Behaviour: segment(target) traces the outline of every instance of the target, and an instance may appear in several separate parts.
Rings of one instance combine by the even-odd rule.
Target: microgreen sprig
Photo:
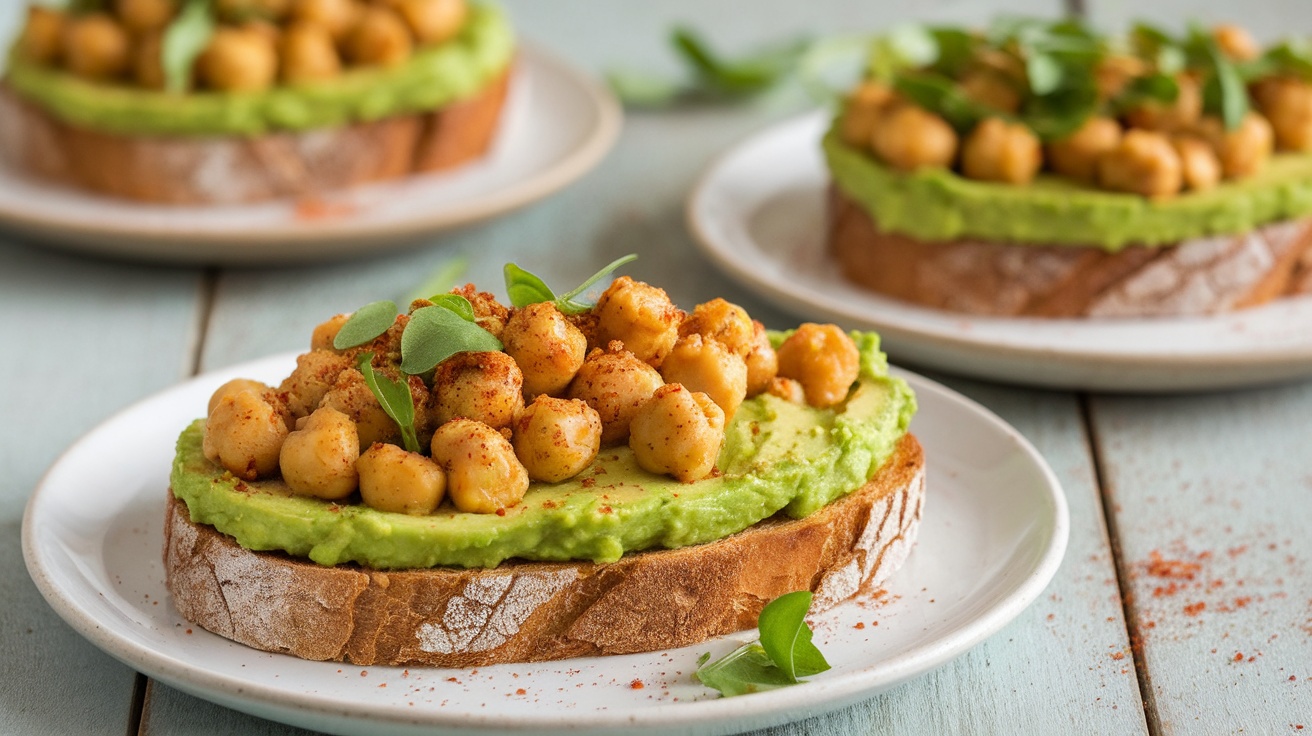
[[[415,427],[415,409],[411,392],[404,372],[399,381],[375,372],[372,366],[373,352],[367,352],[360,355],[357,360],[357,368],[363,376],[365,382],[377,399],[384,412],[400,427],[405,448],[411,452],[421,452]]]
[[[539,277],[513,263],[507,263],[504,269],[504,274],[507,294],[514,307],[524,307],[534,303],[551,302],[564,314],[578,314],[591,309],[592,305],[575,299],[600,280],[618,268],[637,259],[636,254],[629,254],[614,261],[587,279],[579,286],[559,296]]]
[[[694,676],[705,685],[719,691],[724,696],[734,696],[796,684],[800,678],[818,674],[831,668],[812,640],[814,634],[804,620],[813,598],[810,591],[803,590],[783,595],[765,606],[758,619],[759,641],[747,644],[716,661],[708,663],[709,653],[700,658]]]
[[[477,325],[472,319],[473,313],[468,301],[463,301],[468,310],[468,317],[443,305],[423,307],[412,313],[401,338],[402,372],[416,376],[425,373],[456,353],[499,351],[503,349],[502,343],[487,330]]]
[[[173,93],[185,92],[190,87],[194,63],[209,42],[216,28],[212,0],[188,0],[164,31],[161,42],[160,59],[164,74],[166,90]]]
[[[333,341],[333,347],[340,350],[356,347],[379,337],[394,323],[397,313],[397,305],[389,299],[370,303],[356,310],[340,328]]]

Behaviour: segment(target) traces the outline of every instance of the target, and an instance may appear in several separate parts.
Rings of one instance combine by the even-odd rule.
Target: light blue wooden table
[[[1028,435],[1053,465],[1069,497],[1073,530],[1066,560],[1045,595],[1002,633],[935,672],[842,711],[771,731],[780,734],[952,733],[993,734],[1116,733],[1299,734],[1312,724],[1312,382],[1212,395],[1133,397],[1038,391],[947,378],[949,385],[986,404]],[[44,470],[64,447],[115,410],[200,371],[302,347],[311,327],[324,316],[407,290],[421,274],[459,254],[470,257],[469,279],[494,285],[505,260],[537,264],[549,283],[574,283],[619,253],[640,252],[633,276],[667,286],[682,306],[723,294],[775,327],[797,320],[728,282],[699,256],[683,225],[683,198],[707,159],[746,134],[806,108],[805,97],[793,90],[741,107],[711,107],[631,115],[616,148],[596,171],[547,201],[476,228],[434,238],[421,248],[363,261],[259,271],[154,267],[69,256],[0,232],[0,418],[0,734],[293,734],[296,730],[203,702],[138,675],[85,642],[53,614],[28,578],[20,553],[19,528],[24,504]],[[996,11],[1058,13],[1059,0],[929,1],[912,11],[878,3],[691,0],[659,3],[539,2],[507,2],[523,32],[592,71],[620,63],[672,70],[662,31],[675,20],[689,20],[729,50],[791,35],[881,28],[908,17],[981,23]],[[1112,28],[1141,13],[1174,25],[1187,18],[1243,21],[1264,37],[1312,28],[1312,8],[1297,0],[1257,3],[1085,0],[1090,17]],[[1174,594],[1153,566],[1154,556],[1198,562],[1200,573]]]

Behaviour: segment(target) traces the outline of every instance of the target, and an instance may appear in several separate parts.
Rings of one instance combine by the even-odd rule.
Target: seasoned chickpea
[[[395,0],[395,6],[420,44],[437,44],[452,38],[460,31],[469,13],[465,0]]]
[[[1226,130],[1219,119],[1209,116],[1199,123],[1198,130],[1208,141],[1214,149],[1220,162],[1223,176],[1227,178],[1250,176],[1261,170],[1270,158],[1274,148],[1274,135],[1271,124],[1259,113],[1250,111],[1234,130]]]
[[[652,473],[668,474],[683,482],[692,482],[706,477],[714,468],[725,434],[725,418],[719,406],[704,393],[694,392],[676,383],[663,386],[641,407],[633,419],[629,444],[640,467]]]
[[[1194,76],[1183,74],[1177,76],[1178,93],[1175,101],[1170,103],[1150,101],[1137,106],[1126,113],[1126,119],[1130,126],[1147,130],[1173,132],[1187,129],[1196,123],[1202,114],[1202,93],[1200,81]]]
[[[1099,61],[1094,71],[1094,79],[1098,92],[1099,99],[1106,100],[1113,98],[1120,94],[1129,82],[1135,78],[1143,75],[1149,71],[1147,63],[1137,57],[1121,54],[1114,54],[1106,57]]]
[[[341,72],[341,62],[331,34],[323,27],[312,23],[296,22],[286,28],[280,40],[281,72],[282,79],[291,84],[320,81],[337,77]]]
[[[1061,175],[1089,183],[1096,182],[1099,157],[1115,148],[1120,141],[1122,130],[1118,122],[1109,117],[1090,117],[1079,129],[1066,137],[1049,143],[1046,148],[1046,160],[1050,167]]]
[[[132,71],[133,77],[140,86],[150,89],[163,89],[166,85],[166,79],[162,63],[162,34],[158,32],[147,32],[139,38],[132,53]]]
[[[537,303],[515,310],[507,322],[501,336],[505,352],[513,358],[523,374],[523,396],[529,400],[541,394],[557,395],[564,390],[582,365],[586,354],[587,340],[583,333],[576,327],[551,303]]]
[[[839,128],[839,134],[843,141],[849,145],[865,150],[869,148],[874,127],[879,118],[897,99],[896,94],[890,86],[876,81],[868,80],[861,83],[847,100]]]
[[[660,374],[667,384],[679,383],[691,391],[705,393],[721,408],[727,420],[731,419],[745,398],[747,390],[747,367],[742,357],[730,351],[721,343],[694,333],[680,339],[661,365]]]
[[[19,53],[26,59],[41,64],[54,64],[61,54],[62,39],[67,21],[66,15],[62,11],[37,5],[30,5],[27,10],[27,19],[18,43]]]
[[[1013,113],[1020,109],[1021,95],[1016,85],[1009,77],[991,69],[980,68],[968,71],[960,81],[962,91],[968,98],[1000,112]]]
[[[598,318],[597,338],[603,346],[617,340],[623,343],[625,349],[644,362],[657,366],[673,346],[678,337],[678,329],[683,315],[672,303],[664,290],[622,275],[614,281],[601,296],[594,310]]]
[[[177,3],[173,0],[115,0],[114,7],[122,23],[132,32],[139,33],[162,30],[173,17],[177,10]]]
[[[65,65],[72,73],[88,79],[99,80],[121,76],[130,67],[130,40],[126,30],[106,13],[92,13],[68,19],[62,39],[62,57]]]
[[[325,407],[316,410],[294,431],[290,432],[283,442],[279,455],[279,465],[283,479],[295,494],[330,500],[345,498],[355,491],[358,481],[356,462],[361,455],[356,427],[349,417],[333,408]]]
[[[260,396],[271,389],[267,384],[249,379],[237,378],[227,382],[214,391],[208,403],[207,414],[212,414],[221,400],[227,396],[240,392],[251,392]]]
[[[419,515],[431,514],[445,497],[447,483],[446,474],[438,463],[421,454],[408,451],[395,445],[379,443],[373,445],[359,457],[356,465],[359,475],[359,487],[362,500],[367,506],[381,511]]]
[[[1184,187],[1191,190],[1204,190],[1215,186],[1222,177],[1221,164],[1211,146],[1204,140],[1191,136],[1175,136],[1171,141],[1180,158]]]
[[[573,477],[590,465],[600,449],[602,426],[601,419],[596,411],[581,400],[555,398],[540,394],[515,421],[512,441],[516,454],[532,480],[554,483]]]
[[[958,135],[943,118],[914,105],[900,105],[879,119],[872,132],[872,149],[878,158],[889,165],[904,172],[924,167],[950,167],[956,156],[958,145]]]
[[[595,349],[588,356],[566,392],[569,398],[581,399],[598,412],[603,425],[602,446],[621,444],[628,438],[629,424],[637,410],[664,382],[657,370],[637,358],[616,341],[611,343],[607,350]]]
[[[732,353],[745,357],[753,348],[755,337],[754,324],[746,310],[721,298],[716,298],[707,302],[697,305],[692,313],[685,318],[679,328],[679,336],[683,337],[693,334],[699,334],[704,338],[718,342]]]
[[[333,343],[342,326],[349,320],[352,314],[347,313],[336,315],[314,327],[311,338],[311,350],[334,350]]]
[[[328,350],[313,350],[297,357],[297,366],[292,372],[279,386],[279,391],[286,395],[289,408],[295,417],[307,416],[319,406],[323,398],[334,385],[342,371],[354,368],[354,364],[349,358]]]
[[[282,411],[268,400],[269,394],[262,395],[250,390],[238,390],[222,395],[206,419],[202,446],[205,457],[244,480],[252,480],[273,475],[278,470],[280,449],[289,431]]]
[[[438,428],[432,439],[432,457],[446,473],[448,494],[458,510],[475,513],[493,513],[518,504],[529,486],[529,476],[510,443],[500,432],[477,421],[466,419],[454,419]]]
[[[754,320],[753,324],[754,334],[750,349],[744,359],[747,369],[747,397],[755,396],[767,390],[778,372],[778,360],[776,352],[771,344],[763,324]]]
[[[1261,55],[1261,50],[1254,38],[1245,28],[1232,24],[1219,24],[1212,29],[1212,35],[1221,51],[1232,59],[1239,61],[1250,61]]]
[[[472,283],[452,290],[452,293],[465,297],[471,304],[478,325],[500,339],[510,316],[510,310],[498,302],[493,294],[486,292],[478,292]]]
[[[265,35],[252,29],[229,27],[217,28],[197,62],[197,72],[206,85],[219,91],[246,92],[267,89],[275,83],[277,72],[277,54],[274,42]]]
[[[362,10],[361,5],[355,0],[293,0],[290,10],[290,14],[294,21],[310,23],[323,27],[338,42],[343,41],[356,23]]]
[[[504,352],[459,352],[439,364],[433,378],[430,408],[433,418],[440,424],[458,417],[476,420],[497,429],[509,426],[518,412],[523,408],[523,380],[521,371],[513,358]]]
[[[372,391],[365,382],[362,374],[354,367],[341,370],[331,388],[324,394],[319,406],[333,408],[345,414],[355,422],[360,447],[368,447],[377,442],[397,444],[401,441],[400,429],[382,408]],[[420,406],[428,397],[417,376],[410,384],[416,407]]]
[[[965,176],[974,179],[1020,185],[1029,183],[1037,173],[1042,163],[1042,151],[1040,141],[1032,131],[1022,123],[1010,123],[998,118],[988,118],[977,125],[965,141],[962,150],[962,169]]]
[[[793,379],[776,376],[770,383],[766,392],[788,402],[801,405],[806,403],[805,393],[801,383]]]
[[[1099,159],[1099,182],[1104,188],[1151,197],[1169,196],[1179,192],[1183,184],[1183,173],[1179,156],[1167,136],[1161,133],[1143,130],[1131,129],[1125,133],[1117,147],[1106,153]]]
[[[394,10],[377,6],[368,6],[363,9],[357,22],[345,39],[346,54],[354,63],[366,65],[396,66],[411,58],[413,44],[409,31],[400,16]]]
[[[285,16],[290,8],[291,0],[216,0],[215,8],[219,16],[228,21],[240,23],[255,19],[278,20]]]
[[[834,406],[845,401],[851,386],[857,379],[859,371],[859,353],[853,340],[836,325],[805,323],[784,341],[778,349],[779,376],[796,380],[801,384],[808,404],[821,408]]]
[[[1312,150],[1312,83],[1293,78],[1279,77],[1263,80],[1254,86],[1254,97],[1261,113],[1267,117],[1272,127],[1276,143],[1281,150],[1302,151]]]

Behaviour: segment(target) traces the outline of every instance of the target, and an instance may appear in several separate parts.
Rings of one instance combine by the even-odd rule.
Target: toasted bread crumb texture
[[[824,610],[867,586],[878,585],[903,563],[916,537],[923,507],[924,458],[918,441],[906,434],[878,474],[862,488],[804,519],[772,518],[740,533],[700,546],[631,554],[612,564],[510,562],[494,569],[468,570],[446,568],[395,572],[370,571],[352,566],[322,567],[281,554],[251,552],[209,526],[191,522],[186,505],[170,495],[164,554],[168,587],[182,616],[217,634],[262,650],[363,665],[419,665],[463,667],[675,648],[753,626],[763,605],[783,593],[804,589],[816,591],[815,610]]]

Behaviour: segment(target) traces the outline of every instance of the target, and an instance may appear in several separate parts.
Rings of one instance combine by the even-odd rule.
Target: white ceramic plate
[[[212,389],[239,375],[275,382],[294,368],[294,357],[286,354],[202,376],[146,400],[113,417],[72,446],[47,473],[28,504],[23,525],[23,549],[30,574],[52,607],[85,638],[130,666],[188,693],[261,716],[334,733],[402,734],[518,730],[536,733],[646,731],[712,734],[732,732],[799,719],[862,699],[950,660],[1002,628],[1040,594],[1058,568],[1068,537],[1068,511],[1056,478],[1031,445],[1011,427],[975,403],[927,379],[904,373],[918,394],[921,409],[912,425],[928,456],[927,500],[918,544],[881,597],[851,600],[815,618],[816,639],[834,667],[805,684],[763,694],[722,699],[690,678],[700,652],[719,655],[754,637],[751,631],[687,648],[656,653],[460,670],[398,669],[311,662],[252,650],[189,625],[167,601],[161,558],[164,505],[174,441],[181,428],[203,412]]]
[[[843,279],[825,252],[826,219],[824,199],[828,179],[819,143],[829,118],[819,111],[778,125],[739,144],[713,163],[697,185],[688,203],[689,224],[705,253],[735,280],[805,316],[879,330],[886,350],[897,360],[1007,382],[1073,388],[1143,391],[1166,391],[1222,388],[1312,376],[1312,297],[1293,298],[1235,314],[1194,319],[1060,320],[976,317],[913,305],[860,289]]]
[[[293,200],[246,205],[168,207],[131,203],[42,182],[0,165],[0,224],[30,233],[44,242],[93,253],[172,262],[242,264],[302,261],[367,253],[416,242],[423,235],[485,219],[547,196],[588,172],[612,146],[623,118],[618,103],[606,87],[537,46],[522,43],[499,133],[487,157],[459,168],[325,195],[322,201],[330,214],[307,218]]]

